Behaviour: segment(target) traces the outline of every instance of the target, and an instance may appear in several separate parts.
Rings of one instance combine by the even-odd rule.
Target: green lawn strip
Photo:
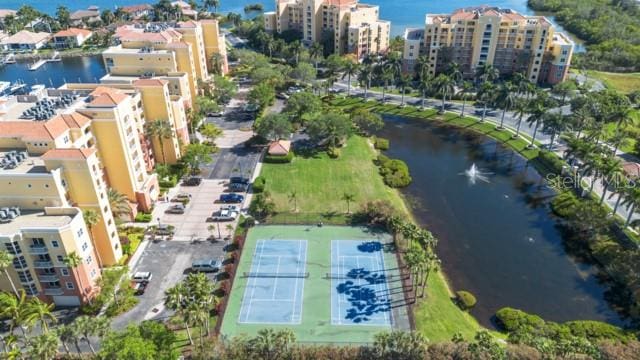
[[[267,180],[265,189],[270,192],[276,205],[276,210],[281,213],[280,218],[287,219],[286,223],[295,223],[297,218],[301,224],[306,222],[305,216],[310,216],[316,222],[320,214],[335,216],[339,220],[347,211],[347,204],[341,199],[344,193],[354,194],[355,200],[350,206],[352,211],[359,209],[362,204],[374,200],[385,200],[391,202],[397,209],[404,209],[404,203],[395,190],[386,186],[379,175],[377,167],[373,164],[376,154],[365,137],[352,136],[341,150],[341,156],[337,159],[331,159],[323,152],[307,158],[296,156],[290,164],[264,164],[261,173]],[[296,192],[297,211],[294,213],[294,202],[290,200],[289,196],[292,191]],[[340,221],[335,222],[324,220],[328,223],[345,223]]]
[[[627,138],[625,142],[619,146],[620,150],[627,153],[633,153],[635,150],[635,145],[638,140],[633,136]],[[608,140],[612,138],[616,132],[617,127],[617,123],[609,123],[604,125],[605,134],[605,138]],[[635,121],[629,125],[629,130],[634,130],[640,135],[640,111],[636,110],[634,113]]]
[[[257,241],[261,239],[284,239],[307,240],[307,271],[311,275],[304,280],[302,322],[298,324],[247,324],[237,323],[248,278],[236,276],[222,324],[221,333],[228,338],[241,334],[256,335],[259,330],[265,328],[281,329],[288,328],[294,332],[298,341],[308,343],[371,343],[375,334],[382,331],[389,331],[390,327],[365,325],[331,325],[331,280],[325,278],[325,274],[331,272],[331,240],[363,240],[378,239],[382,242],[391,241],[388,234],[374,234],[367,232],[362,228],[339,226],[341,227],[326,226],[322,227],[310,226],[281,226],[266,225],[252,228],[249,232],[243,250],[243,254],[238,265],[238,275],[250,271]],[[385,264],[386,268],[397,268],[394,256],[385,255]]]
[[[624,93],[629,93],[634,91],[640,89],[640,73],[617,73],[605,72],[590,70],[586,72],[588,76],[597,79],[601,81],[608,87]]]

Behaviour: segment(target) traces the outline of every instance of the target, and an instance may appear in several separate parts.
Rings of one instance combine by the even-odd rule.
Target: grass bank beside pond
[[[399,192],[386,186],[383,182],[373,161],[378,155],[366,138],[354,136],[343,146],[339,159],[331,159],[323,152],[308,157],[296,156],[290,164],[264,164],[261,173],[266,179],[266,190],[270,192],[279,213],[268,221],[275,223],[314,223],[320,220],[328,224],[346,224],[348,219],[346,215],[347,203],[341,199],[344,193],[354,194],[354,200],[350,205],[351,211],[357,211],[365,203],[372,200],[386,200],[408,218],[412,217]],[[427,295],[415,308],[416,328],[431,341],[446,341],[451,339],[454,334],[460,333],[468,339],[472,339],[474,334],[482,328],[471,315],[460,310],[451,299],[453,296],[442,273],[436,273],[430,277]],[[292,191],[296,192],[296,205],[290,196]],[[292,212],[295,205],[299,212]],[[327,212],[330,216],[322,217]]]
[[[601,81],[609,88],[625,93],[630,93],[636,90],[640,90],[640,73],[615,73],[590,70],[586,72],[588,76]]]

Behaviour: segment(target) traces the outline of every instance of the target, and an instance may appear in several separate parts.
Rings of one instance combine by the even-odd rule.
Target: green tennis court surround
[[[399,270],[390,235],[364,228],[340,226],[258,226],[249,231],[242,253],[221,328],[222,335],[228,339],[241,334],[256,335],[259,330],[265,328],[281,329],[288,328],[294,332],[298,341],[308,343],[358,344],[372,342],[375,333],[397,329],[409,330],[409,325],[403,289],[398,290]],[[343,282],[335,279],[349,277],[332,267],[332,240],[352,240],[356,243],[380,244],[379,251],[370,256],[378,262],[375,267],[370,265],[367,271],[383,273],[395,282],[388,286],[377,284],[374,290],[386,293],[380,298],[392,305],[386,316],[381,311],[368,317],[386,319],[354,324],[348,320],[332,323],[332,300],[336,302],[336,291],[332,288]],[[297,314],[297,306],[301,307],[301,313]],[[339,315],[334,310],[334,317]]]

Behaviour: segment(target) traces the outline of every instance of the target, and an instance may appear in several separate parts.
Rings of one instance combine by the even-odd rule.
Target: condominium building
[[[332,45],[333,52],[339,54],[354,54],[360,57],[370,54],[380,53],[386,51],[389,45],[390,21],[379,20],[379,7],[375,5],[360,4],[355,0],[276,0],[276,11],[264,13],[265,28],[267,31],[280,33],[289,30],[296,30],[301,32],[303,42],[308,45],[315,42],[324,44],[328,43]]]
[[[0,289],[10,292],[24,290],[28,296],[36,296],[44,301],[54,303],[59,306],[75,306],[85,303],[96,295],[99,290],[97,283],[100,273],[97,256],[79,208],[66,206],[62,207],[46,207],[34,210],[21,209],[15,206],[0,208],[0,214],[5,217],[0,224],[0,248],[14,255],[13,264],[6,269],[8,277],[4,276],[0,277]],[[71,268],[65,265],[65,260],[70,253],[76,253],[81,260],[77,267]],[[30,182],[35,176],[22,182],[22,186],[37,185]],[[7,176],[3,176],[1,181],[5,183]],[[45,160],[54,154],[44,156]],[[74,153],[82,150],[74,149]]]
[[[524,16],[512,10],[485,6],[458,9],[451,14],[427,14],[425,28],[421,29],[412,28],[405,31],[405,42],[403,56],[403,69],[408,72],[413,71],[418,57],[423,55],[429,58],[432,75],[443,72],[452,61],[459,64],[465,78],[472,78],[477,68],[486,64],[490,64],[497,68],[501,75],[510,75],[517,72],[524,73],[531,82],[553,84],[564,81],[567,77],[573,51],[574,43],[564,34],[556,31],[551,23],[544,16]]]
[[[211,59],[214,53],[218,53],[225,57],[222,64],[226,64],[226,53],[224,37],[219,33],[217,21],[208,21],[204,24],[196,21],[187,21],[172,24],[160,23],[162,24],[130,25],[121,26],[117,29],[114,36],[119,45],[108,48],[102,55],[107,72],[113,76],[134,76],[146,78],[159,77],[178,77],[185,74],[189,84],[189,94],[179,94],[185,98],[191,99],[198,94],[198,81],[208,81],[209,73],[213,71]]]

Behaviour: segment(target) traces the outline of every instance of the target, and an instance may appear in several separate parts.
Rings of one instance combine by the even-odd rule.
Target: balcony
[[[42,245],[30,245],[29,249],[29,253],[32,254],[39,255],[48,253],[48,250],[46,246]]]
[[[63,295],[64,293],[63,289],[60,287],[53,287],[51,288],[44,288],[44,293],[45,295],[54,296]]]
[[[56,275],[51,275],[37,274],[38,277],[41,282],[52,282],[59,281],[59,277]]]
[[[34,261],[34,268],[39,269],[46,269],[51,268],[54,266],[52,261]]]

